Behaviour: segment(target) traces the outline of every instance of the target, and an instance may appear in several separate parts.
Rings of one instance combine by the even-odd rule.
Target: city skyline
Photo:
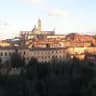
[[[53,30],[55,27],[56,33],[66,34],[72,32],[86,33],[91,32],[95,34],[96,30],[95,26],[96,24],[96,19],[95,21],[96,13],[95,14],[96,6],[96,1],[94,0],[88,0],[90,1],[84,0],[79,0],[81,1],[73,0],[58,0],[60,1],[52,0],[13,0],[15,1],[11,0],[0,0],[0,10],[1,14],[0,19],[0,39],[12,37],[16,35],[17,36],[19,32],[19,31],[24,30],[31,30],[34,26],[34,24],[36,24],[38,18],[39,18],[43,21],[42,22],[43,29],[47,30]]]

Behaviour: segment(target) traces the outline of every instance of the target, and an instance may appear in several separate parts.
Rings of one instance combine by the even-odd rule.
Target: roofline
[[[30,48],[32,49],[28,49],[31,50],[61,50],[66,48]]]

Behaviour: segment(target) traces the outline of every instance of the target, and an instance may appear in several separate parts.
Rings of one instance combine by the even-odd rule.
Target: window
[[[5,52],[5,56],[7,56],[7,52]]]
[[[54,56],[51,57],[54,58]]]
[[[9,52],[9,56],[11,56],[11,52]]]
[[[51,52],[54,53],[54,51]]]
[[[33,52],[33,56],[35,56],[35,52]]]
[[[24,56],[26,54],[25,50],[24,52]]]
[[[43,54],[41,50],[40,53],[41,56]]]
[[[50,48],[50,44],[46,44],[46,48]]]
[[[58,52],[61,53],[61,51]]]
[[[62,57],[63,56],[60,56],[60,60]]]
[[[54,57],[57,58],[57,56]]]
[[[37,51],[37,55],[38,57],[40,52],[38,51]]]
[[[45,56],[45,60],[47,57],[48,56]]]
[[[3,53],[1,51],[0,56],[3,56]]]

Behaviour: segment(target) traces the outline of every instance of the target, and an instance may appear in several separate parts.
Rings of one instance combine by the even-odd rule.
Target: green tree
[[[36,58],[31,58],[31,59],[26,67],[26,76],[31,79],[36,77],[37,75],[37,68],[39,63]]]
[[[11,66],[14,68],[20,67],[24,66],[24,58],[21,57],[20,54],[19,54],[16,52],[12,54],[11,57]]]

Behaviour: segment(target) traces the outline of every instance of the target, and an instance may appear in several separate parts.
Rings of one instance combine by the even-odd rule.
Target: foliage
[[[19,54],[16,52],[12,54],[11,57],[11,65],[14,69],[16,67],[20,67],[24,66],[24,58],[25,57],[21,58],[20,54]]]
[[[94,64],[83,60],[84,61],[81,61],[75,58],[72,61],[68,62],[63,61],[55,62],[55,60],[50,63],[51,62],[39,63],[36,58],[32,58],[29,63],[29,64],[25,66],[22,72],[23,73],[18,76],[14,75],[15,76],[5,76],[7,77],[1,76],[0,79],[0,89],[4,89],[2,90],[6,93],[4,96],[40,96],[80,96],[78,95],[85,96],[96,96],[96,82],[95,77],[96,79],[95,73],[96,67]],[[23,66],[19,66],[17,67],[22,67]],[[16,65],[17,66],[17,63],[15,62]],[[21,64],[20,62],[19,64]],[[19,59],[18,60],[19,62]]]

